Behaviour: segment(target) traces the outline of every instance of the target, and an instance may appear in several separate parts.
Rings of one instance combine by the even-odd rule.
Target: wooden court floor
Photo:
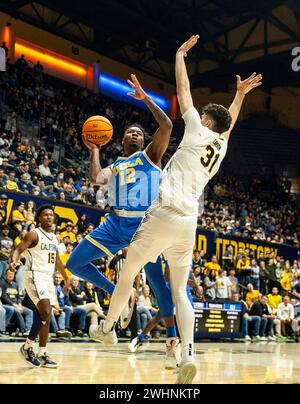
[[[167,371],[163,369],[164,349],[164,343],[150,343],[146,349],[133,354],[127,353],[127,344],[121,343],[116,347],[108,348],[96,343],[49,343],[49,353],[59,364],[59,369],[34,369],[28,367],[18,353],[21,342],[0,342],[0,383],[10,383],[25,384],[29,383],[40,384],[88,383],[99,384],[174,384],[176,377],[175,371]],[[195,384],[230,384],[247,383],[251,384],[280,383],[300,383],[300,343],[285,343],[281,344],[269,343],[246,344],[242,343],[196,343],[198,374],[195,379]]]

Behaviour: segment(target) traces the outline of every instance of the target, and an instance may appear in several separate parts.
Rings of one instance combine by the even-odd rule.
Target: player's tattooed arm
[[[237,89],[236,94],[234,100],[229,109],[232,119],[232,123],[230,129],[225,133],[221,135],[229,140],[229,138],[232,130],[237,120],[246,94],[247,94],[252,90],[262,84],[262,75],[255,72],[252,75],[243,81],[239,75],[236,76],[237,80]]]
[[[190,87],[190,82],[188,76],[185,62],[184,58],[187,56],[187,52],[197,44],[200,35],[193,35],[190,39],[183,44],[178,50],[176,54],[175,73],[176,77],[177,95],[178,101],[182,115],[189,109],[193,106],[193,102]]]
[[[111,170],[108,168],[101,169],[99,153],[101,148],[101,145],[96,145],[84,139],[83,140],[83,141],[87,148],[89,149],[90,153],[90,163],[89,178],[91,182],[91,185],[105,185],[109,182],[111,174]]]
[[[173,127],[172,121],[170,119],[165,113],[152,99],[144,90],[137,78],[133,73],[131,76],[131,80],[128,80],[128,84],[131,86],[134,91],[127,94],[137,100],[143,101],[147,106],[151,112],[159,127],[153,136],[152,141],[147,147],[145,151],[147,155],[151,160],[155,164],[160,164],[162,158],[168,147],[171,134]]]
[[[26,234],[24,238],[21,242],[16,248],[12,254],[10,261],[9,269],[14,272],[15,272],[20,259],[20,257],[28,248],[32,248],[37,245],[38,241],[38,237],[36,233],[37,232],[30,232]]]

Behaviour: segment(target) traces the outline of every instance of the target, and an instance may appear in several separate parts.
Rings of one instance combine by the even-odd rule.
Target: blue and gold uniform
[[[120,156],[110,167],[112,174],[109,186],[110,201],[113,211],[102,224],[86,237],[77,247],[71,255],[67,263],[68,269],[75,275],[103,289],[112,295],[115,286],[107,280],[104,276],[91,262],[105,256],[113,257],[118,251],[128,246],[140,224],[145,212],[158,195],[158,188],[160,179],[161,169],[153,164],[145,152],[139,151],[126,158]],[[155,264],[148,263],[145,267],[146,276],[151,288],[155,293],[161,313],[165,317],[173,317],[173,304],[170,291],[165,284],[160,256]]]

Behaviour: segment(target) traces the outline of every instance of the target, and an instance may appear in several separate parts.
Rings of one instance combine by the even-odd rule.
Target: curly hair
[[[135,127],[139,128],[142,132],[144,136],[144,139],[148,137],[148,133],[147,132],[144,128],[144,127],[137,123],[132,123],[134,124],[127,125],[124,130],[124,135],[128,129]]]
[[[40,217],[44,210],[50,210],[54,213],[54,217],[55,215],[54,207],[51,205],[43,205],[39,207],[36,212],[35,220],[38,224],[39,222]]]
[[[228,109],[223,106],[218,104],[211,103],[207,105],[202,109],[202,113],[209,115],[209,116],[213,121],[213,126],[212,130],[217,133],[221,134],[227,131],[230,127],[232,122],[232,118]]]

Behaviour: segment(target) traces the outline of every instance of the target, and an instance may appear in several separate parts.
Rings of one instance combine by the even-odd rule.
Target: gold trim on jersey
[[[152,162],[148,155],[147,154],[145,149],[143,152],[143,154],[146,159],[150,164],[161,172],[162,172],[162,169]]]
[[[56,236],[52,233],[53,235],[51,239],[47,234],[51,234],[49,233],[47,233],[42,230],[43,229],[39,227],[35,229],[38,230],[52,242],[54,241],[55,237]]]
[[[114,163],[111,165],[115,164],[118,160],[126,160],[130,158],[139,153],[143,153],[143,151],[141,150],[139,151],[138,151],[129,156],[125,157],[126,156],[121,156],[117,158],[116,159]]]
[[[109,256],[112,257],[114,256],[108,249],[98,242],[88,235],[84,238],[94,245],[100,249],[104,252]]]

